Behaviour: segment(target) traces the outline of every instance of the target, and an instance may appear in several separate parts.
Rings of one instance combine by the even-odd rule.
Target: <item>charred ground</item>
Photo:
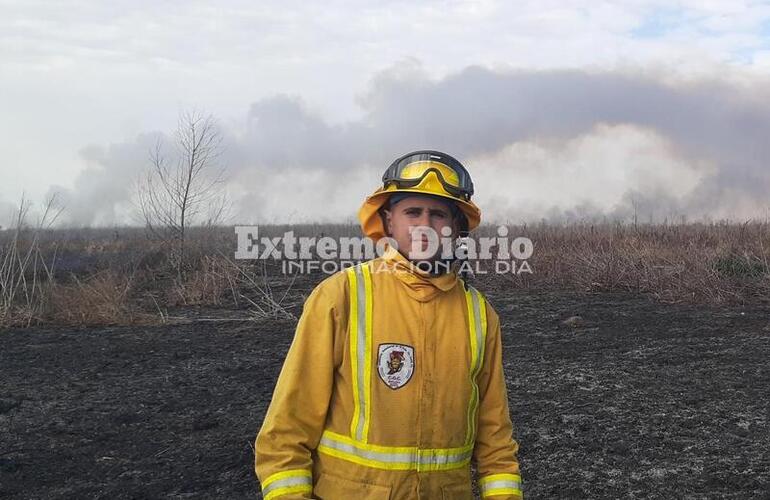
[[[521,445],[520,455],[527,498],[770,498],[770,440],[768,390],[770,386],[770,316],[768,308],[664,305],[630,294],[602,294],[505,292],[486,290],[502,319],[510,405]],[[255,498],[259,492],[252,470],[254,436],[258,430],[295,326],[289,319],[257,322],[201,322],[156,326],[108,327],[78,329],[44,328],[5,331],[0,338],[0,497],[14,498]]]

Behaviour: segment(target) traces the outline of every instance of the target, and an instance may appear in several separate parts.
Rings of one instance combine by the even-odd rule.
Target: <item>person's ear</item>
[[[383,217],[386,235],[390,237],[393,233],[392,228],[392,212],[387,209],[383,209],[382,214],[383,212]]]

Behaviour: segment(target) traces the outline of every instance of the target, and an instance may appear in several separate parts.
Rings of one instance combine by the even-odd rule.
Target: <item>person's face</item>
[[[397,243],[402,254],[411,259],[414,251],[425,251],[428,246],[427,235],[420,238],[412,247],[412,231],[418,227],[425,227],[433,229],[436,233],[439,239],[443,237],[442,229],[446,227],[451,228],[453,236],[457,234],[456,221],[445,204],[433,198],[421,196],[410,196],[393,205],[389,210],[385,210],[387,232]],[[441,251],[439,246],[437,253]],[[435,253],[432,258],[436,257]]]

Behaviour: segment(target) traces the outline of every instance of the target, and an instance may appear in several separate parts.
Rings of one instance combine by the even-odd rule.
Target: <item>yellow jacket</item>
[[[483,296],[452,273],[431,277],[409,270],[408,261],[391,248],[381,257],[332,275],[317,286],[307,300],[264,421],[256,439],[255,466],[265,499],[319,498],[332,500],[367,499],[471,499],[470,460],[476,461],[483,498],[501,500],[521,498],[517,442],[513,439],[503,369],[499,317]]]

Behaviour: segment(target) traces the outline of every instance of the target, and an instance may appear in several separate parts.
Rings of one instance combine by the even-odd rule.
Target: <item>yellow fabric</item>
[[[276,473],[266,478],[262,484],[264,500],[270,500],[274,498],[283,497],[292,494],[312,494],[312,474],[311,470],[299,469],[297,470],[288,470]]]
[[[342,271],[324,280],[309,296],[282,369],[265,419],[256,440],[256,473],[262,483],[285,471],[312,470],[312,491],[285,491],[278,499],[319,498],[332,500],[396,498],[413,499],[471,499],[470,460],[476,461],[480,477],[494,479],[487,494],[503,500],[521,498],[518,482],[517,442],[513,439],[503,372],[499,317],[479,293],[467,289],[454,273],[434,277],[410,268],[405,258],[392,248],[385,255],[351,271]],[[378,355],[382,346],[389,344],[405,345],[413,351],[412,376],[396,390],[387,385],[379,372]],[[369,300],[357,316],[358,298],[351,296],[361,290]],[[362,374],[366,391],[354,392],[358,372]],[[359,433],[358,416],[366,415],[366,433]],[[364,329],[358,330],[358,317],[363,319]],[[354,366],[354,358],[363,360],[363,366]]]
[[[323,433],[318,448],[319,452],[351,462],[373,468],[385,470],[408,470],[420,472],[457,469],[465,466],[470,462],[473,446],[469,445],[460,447],[443,449],[396,446],[385,446],[373,445],[339,434],[327,430]]]
[[[399,188],[393,183],[384,188],[379,188],[365,200],[360,209],[358,215],[364,236],[377,240],[386,236],[386,232],[380,212],[390,195],[396,192],[409,192],[421,194],[430,194],[447,198],[455,202],[468,221],[468,230],[473,230],[480,224],[481,216],[480,210],[472,201],[459,198],[446,191],[434,172],[429,172],[417,186],[410,188]]]
[[[482,498],[516,495],[521,495],[521,477],[517,474],[510,474],[503,473],[499,474],[491,474],[483,477],[479,480]]]

